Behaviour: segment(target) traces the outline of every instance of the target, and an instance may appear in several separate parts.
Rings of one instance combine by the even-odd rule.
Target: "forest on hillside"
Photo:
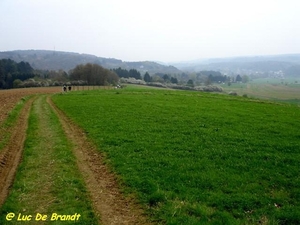
[[[59,86],[68,83],[74,85],[103,85],[116,84],[119,79],[118,75],[114,72],[110,70],[104,68],[96,64],[91,64],[89,63],[84,65],[82,64],[78,65],[68,73],[62,70],[55,71],[51,70],[34,70],[28,62],[22,62],[24,61],[18,63],[10,59],[2,59],[0,62],[0,89],[22,88],[27,87],[55,86]]]
[[[0,89],[32,87],[58,86],[67,85],[116,85],[120,82],[123,83],[127,83],[147,85],[180,89],[198,90],[200,86],[208,86],[214,84],[226,84],[230,85],[233,82],[241,82],[245,83],[249,81],[249,77],[245,75],[229,76],[225,75],[218,71],[200,71],[196,73],[183,73],[179,75],[160,73],[150,74],[146,72],[143,74],[139,71],[135,69],[129,69],[129,70],[121,68],[107,69],[97,64],[88,63],[84,64],[80,64],[67,72],[63,70],[41,70],[33,69],[31,65],[27,62],[16,62],[10,59],[2,59],[0,62]]]
[[[0,89],[6,89],[13,88],[17,82],[21,82],[34,77],[35,75],[33,68],[31,67],[29,63],[21,61],[20,63],[16,63],[16,62],[10,59],[3,59],[1,60],[0,61]]]
[[[93,64],[97,64],[107,69],[112,69],[120,67],[127,70],[134,69],[138,70],[142,73],[148,72],[152,74],[157,73],[178,74],[182,72],[173,66],[169,66],[150,61],[128,62],[117,59],[100,57],[93,55],[87,54],[83,54],[68,52],[57,51],[41,50],[18,50],[14,51],[0,52],[0,59],[6,59],[8,58],[17,62],[25,61],[29,63],[34,69],[43,70],[56,71],[61,70],[68,71],[76,67],[77,65],[89,63]]]

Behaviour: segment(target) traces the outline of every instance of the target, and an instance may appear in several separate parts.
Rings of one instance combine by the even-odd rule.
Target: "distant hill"
[[[173,65],[182,70],[187,71],[196,71],[209,70],[220,71],[223,73],[236,73],[247,74],[266,73],[282,71],[285,77],[300,77],[300,54],[289,54],[285,55],[258,56],[250,57],[221,58],[206,59],[202,60],[185,62],[173,63]]]
[[[146,71],[152,75],[157,73],[162,74],[180,75],[181,78],[183,71],[189,72],[210,71],[218,71],[226,75],[245,74],[254,77],[275,76],[284,78],[291,77],[300,77],[300,54],[273,55],[267,56],[240,57],[222,58],[217,58],[198,60],[183,62],[171,63],[173,66],[158,62],[147,61],[133,62],[128,62],[117,59],[100,57],[93,55],[59,51],[37,50],[18,50],[12,51],[0,52],[0,59],[11,59],[18,63],[22,61],[28,62],[34,69],[49,70],[59,70],[61,69],[67,72],[71,69],[75,68],[78,64],[94,63],[103,66],[104,68],[111,69],[120,67],[124,69],[135,69],[141,72],[142,76]]]
[[[168,66],[159,64],[159,63],[147,61],[139,62],[126,62],[118,59],[98,57],[94,55],[74,53],[70,52],[55,51],[41,50],[17,50],[13,51],[0,52],[0,59],[8,58],[18,62],[24,61],[29,63],[34,69],[49,70],[59,70],[61,69],[68,72],[71,69],[75,68],[79,64],[94,63],[102,66],[105,68],[111,69],[120,67],[124,69],[137,69],[143,74],[148,71],[151,74],[159,73],[174,74],[178,74],[183,73],[174,66]]]

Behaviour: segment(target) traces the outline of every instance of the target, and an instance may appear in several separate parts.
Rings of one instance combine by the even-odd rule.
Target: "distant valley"
[[[253,78],[258,77],[262,77],[271,76],[280,78],[289,77],[300,77],[300,54],[287,54],[285,55],[256,56],[248,57],[220,58],[207,59],[173,63],[173,65],[179,69],[184,71],[195,72],[201,71],[208,70],[218,71],[225,75],[229,75],[230,76],[238,74],[243,75],[247,75]]]
[[[159,74],[163,74],[176,75],[180,77],[185,74],[197,73],[201,71],[218,71],[227,76],[246,75],[253,78],[265,77],[286,78],[300,78],[300,54],[273,55],[267,56],[240,57],[228,58],[217,58],[171,63],[167,64],[162,62],[145,61],[133,62],[127,62],[119,59],[99,57],[94,55],[68,52],[43,50],[17,50],[13,51],[0,52],[0,59],[8,58],[18,62],[24,61],[29,63],[34,69],[47,70],[63,70],[67,72],[75,67],[79,64],[91,63],[100,65],[107,69],[111,69],[120,67],[124,69],[135,69],[141,72],[142,76],[147,71],[150,75]]]

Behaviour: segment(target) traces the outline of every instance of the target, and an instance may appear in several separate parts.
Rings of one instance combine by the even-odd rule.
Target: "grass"
[[[53,212],[62,215],[72,215],[76,213],[81,214],[80,219],[75,224],[87,224],[85,225],[98,224],[91,207],[88,194],[86,191],[83,180],[76,166],[76,160],[72,152],[72,145],[66,138],[58,119],[50,107],[46,102],[46,96],[40,96],[34,103],[30,114],[23,159],[18,169],[14,184],[7,199],[0,212],[0,224],[19,224],[15,217],[13,221],[6,221],[5,217],[7,213],[12,212],[16,214],[31,215],[34,217],[38,213],[49,216],[45,224],[73,224],[75,221],[49,221]],[[29,224],[41,224],[41,221],[35,221],[32,219]]]
[[[9,139],[10,137],[10,132],[7,132],[7,130],[11,127],[13,127],[16,122],[19,115],[23,107],[26,102],[30,97],[31,96],[27,96],[27,97],[22,98],[16,105],[9,113],[8,116],[4,122],[0,124],[0,133],[1,137],[0,142],[0,151],[1,151]]]
[[[283,101],[299,105],[300,101],[299,94],[300,96],[300,83],[295,84],[293,80],[287,80],[282,83],[280,79],[265,78],[263,79],[255,79],[247,83],[232,83],[230,87],[226,84],[222,85],[223,88],[226,92],[233,91],[237,92],[239,96],[246,95],[249,97],[274,100],[279,101]]]
[[[125,192],[135,193],[154,222],[165,224],[300,224],[300,180],[299,171],[300,149],[300,124],[298,119],[300,115],[299,107],[266,101],[216,94],[183,91],[161,90],[128,86],[125,90],[101,90],[85,92],[77,92],[53,96],[53,100],[62,110],[85,130],[88,135],[107,156],[107,162],[119,176]]]

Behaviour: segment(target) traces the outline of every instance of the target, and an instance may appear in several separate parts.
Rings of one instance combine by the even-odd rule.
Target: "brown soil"
[[[8,193],[9,188],[12,183],[19,163],[21,159],[27,126],[28,117],[31,106],[33,99],[30,99],[25,105],[20,114],[15,126],[11,127],[7,129],[0,128],[0,141],[2,141],[5,133],[11,133],[10,138],[8,142],[4,148],[0,150],[0,207],[3,203]],[[61,91],[61,87],[44,87],[42,88],[28,88],[18,89],[0,90],[0,125],[2,124],[9,114],[9,113],[21,99],[26,96],[38,94],[52,93],[56,93]]]
[[[61,87],[41,87],[37,88],[24,88],[18,89],[0,90],[0,124],[6,119],[8,114],[13,108],[16,104],[17,102],[21,100],[21,98],[29,95],[38,94],[52,93],[56,93],[61,91]]]
[[[48,97],[48,102],[53,108],[60,120],[68,138],[75,144],[74,153],[77,158],[78,166],[85,180],[87,188],[90,193],[92,202],[95,210],[100,216],[102,224],[116,225],[129,224],[150,224],[143,213],[143,211],[139,205],[135,203],[134,199],[126,198],[121,193],[115,176],[107,167],[104,163],[104,158],[92,143],[88,141],[83,130],[77,126],[69,119],[53,104]]]
[[[25,105],[20,114],[17,122],[15,126],[13,127],[12,132],[10,139],[8,143],[5,147],[0,153],[0,205],[3,204],[8,194],[9,188],[13,182],[16,171],[19,163],[21,159],[23,147],[26,135],[27,124],[29,114],[33,99],[30,99]]]

